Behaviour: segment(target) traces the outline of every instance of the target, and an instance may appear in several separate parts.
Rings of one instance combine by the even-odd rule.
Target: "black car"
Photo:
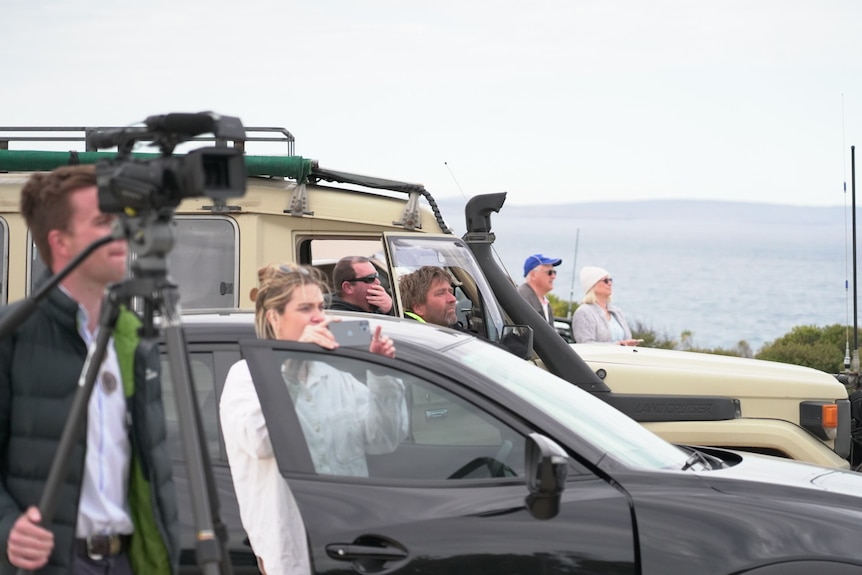
[[[455,331],[398,319],[363,316],[396,340],[397,358],[392,360],[347,347],[330,352],[310,344],[254,339],[252,314],[227,315],[184,316],[185,335],[223,516],[231,532],[229,545],[236,572],[254,572],[254,559],[242,533],[218,425],[217,404],[227,370],[241,356],[247,359],[262,401],[279,467],[297,500],[307,528],[314,573],[482,574],[747,574],[751,575],[854,574],[862,573],[862,475],[752,454],[670,445],[594,396],[497,347]],[[371,369],[397,377],[404,385],[410,424],[406,438],[393,453],[367,455],[368,477],[329,476],[317,473],[302,433],[280,433],[281,429],[301,429],[279,368],[289,359],[322,361],[361,378]],[[183,509],[184,535],[192,535],[190,511]],[[178,475],[185,476],[178,440],[175,453]],[[176,426],[176,410],[168,409],[170,424]],[[346,322],[359,315],[339,314]],[[170,381],[165,382],[166,396],[172,393]]]

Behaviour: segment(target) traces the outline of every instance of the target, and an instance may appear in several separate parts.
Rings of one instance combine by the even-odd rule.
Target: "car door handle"
[[[426,420],[437,420],[446,419],[448,415],[448,410],[444,408],[439,408],[435,409],[425,409],[425,416]]]
[[[384,561],[397,561],[407,558],[407,554],[405,550],[394,547],[382,547],[366,545],[346,544],[330,544],[326,546],[326,551],[329,557],[338,560],[351,561],[364,559],[369,560]]]

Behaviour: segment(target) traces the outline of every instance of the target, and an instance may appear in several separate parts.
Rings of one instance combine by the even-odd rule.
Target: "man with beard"
[[[463,330],[457,319],[456,310],[456,299],[449,274],[441,268],[433,266],[423,266],[417,270],[400,278],[399,284],[405,316],[424,323],[430,323],[456,329]]]

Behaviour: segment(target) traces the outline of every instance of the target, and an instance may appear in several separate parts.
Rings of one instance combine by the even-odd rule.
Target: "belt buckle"
[[[85,538],[85,542],[86,554],[90,559],[98,561],[103,559],[104,557],[101,552],[105,544],[99,545],[99,543],[103,543],[104,539],[101,539],[105,536],[95,535],[90,535]],[[97,547],[99,548],[98,551],[97,553]]]
[[[111,535],[99,534],[86,537],[86,549],[88,557],[96,561],[104,559],[105,556],[114,556],[120,554],[122,543],[120,535]]]

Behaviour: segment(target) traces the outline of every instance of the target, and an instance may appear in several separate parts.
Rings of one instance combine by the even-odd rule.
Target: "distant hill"
[[[850,219],[850,209],[839,206],[795,206],[774,204],[691,200],[651,200],[626,202],[593,202],[527,206],[515,204],[505,204],[500,212],[508,218],[590,218],[613,219],[718,221],[725,220],[754,223],[785,223],[804,222],[808,224],[831,224],[844,226],[845,217]],[[465,199],[445,198],[437,200],[445,219],[459,228],[463,227]]]

